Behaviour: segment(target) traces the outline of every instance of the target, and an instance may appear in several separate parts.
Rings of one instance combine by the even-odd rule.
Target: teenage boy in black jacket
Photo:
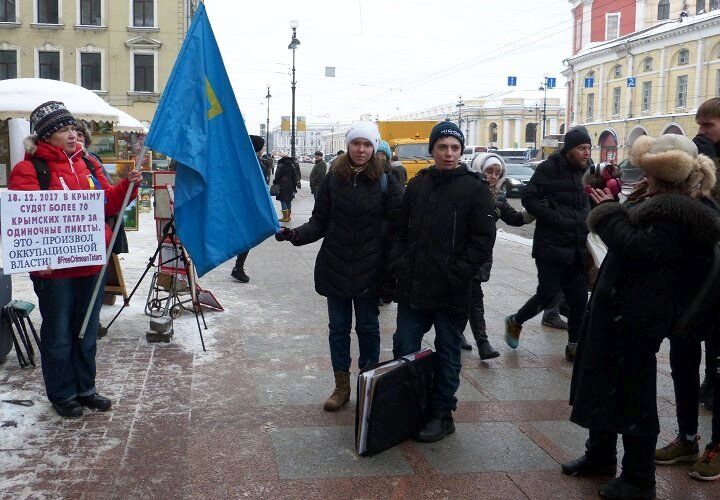
[[[458,164],[464,145],[464,136],[458,127],[450,122],[442,122],[434,127],[430,135],[429,150],[435,161],[435,166],[421,171],[409,182],[395,223],[392,266],[397,274],[397,328],[393,338],[393,352],[396,358],[420,350],[423,336],[434,326],[436,334],[435,345],[438,359],[435,376],[435,386],[432,398],[432,417],[415,437],[418,441],[430,442],[439,440],[455,431],[452,412],[456,407],[455,393],[458,387],[461,364],[461,332],[457,329],[458,319],[467,309],[470,280],[480,266],[490,258],[495,239],[494,206],[489,187],[480,175]]]

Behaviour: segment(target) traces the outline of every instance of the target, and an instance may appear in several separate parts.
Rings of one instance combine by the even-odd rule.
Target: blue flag
[[[204,5],[200,3],[166,86],[145,142],[146,146],[169,156],[177,161],[175,188],[175,223],[177,234],[190,255],[200,276],[238,254],[255,246],[280,229],[271,198],[223,63]]]

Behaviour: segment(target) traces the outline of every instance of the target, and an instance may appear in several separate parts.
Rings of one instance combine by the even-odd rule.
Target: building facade
[[[307,123],[299,117],[295,135],[296,156],[300,157],[305,156],[312,156],[315,151],[321,151],[325,154],[333,153],[338,150],[330,147],[334,143],[327,137],[334,135],[338,140],[334,141],[336,144],[340,142],[339,138],[342,138],[342,149],[344,149],[344,134],[350,125],[342,124],[317,124]],[[283,117],[281,126],[273,129],[271,133],[272,153],[281,156],[286,155],[290,155],[291,149],[291,133],[289,129],[290,117]]]
[[[585,125],[595,143],[593,158],[600,161],[625,159],[629,148],[637,137],[646,134],[654,136],[666,133],[676,133],[693,136],[697,130],[694,118],[698,106],[708,98],[720,95],[720,11],[713,10],[704,14],[678,18],[615,40],[590,45],[567,60],[567,69],[563,74],[568,78],[571,95],[568,113],[570,123]]]
[[[80,85],[95,92],[112,105],[145,122],[151,121],[161,94],[171,71],[198,1],[188,0],[1,0],[0,5],[0,79],[37,77],[59,80]]]
[[[547,91],[533,90],[516,90],[489,95],[464,101],[463,105],[449,104],[432,108],[417,112],[392,117],[391,120],[434,120],[438,121],[451,120],[459,124],[466,137],[466,144],[505,149],[512,148],[531,149],[541,147],[543,132],[543,112],[545,116],[544,134],[564,134],[566,110],[564,89],[548,89]]]

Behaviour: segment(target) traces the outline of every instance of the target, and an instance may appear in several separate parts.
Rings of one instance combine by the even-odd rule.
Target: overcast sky
[[[205,4],[242,112],[250,133],[256,133],[266,117],[266,84],[271,84],[270,117],[271,128],[280,124],[280,117],[291,113],[290,73],[292,54],[287,48],[291,38],[290,20],[298,20],[297,36],[301,43],[296,52],[297,89],[296,113],[311,122],[353,122],[366,113],[383,118],[457,101],[459,93],[465,100],[492,92],[507,90],[507,75],[518,76],[518,89],[537,89],[545,73],[558,79],[558,86],[565,85],[560,73],[563,61],[571,52],[572,20],[568,0],[516,0],[512,2],[481,0],[262,0],[258,1],[206,0]],[[324,77],[326,66],[336,66],[336,78]]]

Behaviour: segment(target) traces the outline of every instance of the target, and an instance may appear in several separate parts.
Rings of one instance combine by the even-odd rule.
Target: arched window
[[[683,65],[688,64],[690,59],[689,50],[687,49],[681,49],[678,53],[678,65]]]
[[[649,72],[653,70],[653,59],[650,57],[646,57],[643,61],[642,67],[644,72]]]
[[[497,142],[498,132],[498,127],[496,123],[492,122],[489,126],[489,142]]]
[[[658,4],[657,11],[657,20],[668,20],[670,16],[670,0],[660,0]]]
[[[619,63],[618,65],[615,65],[613,69],[613,77],[616,78],[621,78],[622,76],[622,67]]]
[[[537,124],[535,123],[529,123],[526,125],[525,134],[525,142],[535,142],[537,138],[536,134],[537,128]]]

